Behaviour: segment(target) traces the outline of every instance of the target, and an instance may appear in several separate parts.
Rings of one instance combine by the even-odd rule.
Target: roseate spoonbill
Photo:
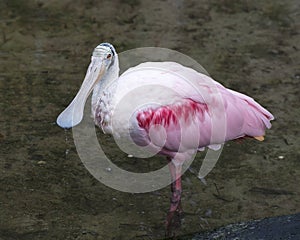
[[[245,95],[226,88],[209,77],[194,70],[174,62],[147,62],[129,69],[119,77],[119,63],[118,56],[113,46],[108,43],[102,43],[94,49],[85,78],[79,91],[71,103],[57,118],[57,124],[63,128],[70,128],[80,123],[83,117],[84,106],[88,96],[93,90],[92,103],[92,113],[96,125],[103,129],[103,133],[115,134],[121,137],[130,137],[138,146],[146,146],[151,145],[151,149],[157,153],[167,157],[172,180],[171,188],[172,192],[171,205],[166,223],[169,230],[175,214],[181,211],[180,203],[181,193],[181,172],[183,162],[189,159],[198,150],[204,147],[216,148],[225,141],[246,137],[251,137],[260,141],[264,139],[265,129],[271,127],[270,120],[274,119],[271,113],[266,110],[251,98]],[[141,99],[149,99],[149,104],[143,104],[137,108],[130,109],[130,104],[121,111],[114,111],[116,107],[125,95],[132,91],[132,102]],[[224,134],[212,134],[213,127],[217,129],[221,127],[219,121],[214,122],[213,118],[217,119],[223,116]],[[122,114],[127,111],[133,111],[130,115]],[[157,125],[162,126],[164,131],[156,127]],[[115,118],[115,125],[111,123]]]

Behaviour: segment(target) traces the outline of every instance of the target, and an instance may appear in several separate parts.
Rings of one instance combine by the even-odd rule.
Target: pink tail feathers
[[[263,136],[267,127],[267,129],[271,128],[271,122],[269,121],[274,120],[274,116],[267,110],[259,104],[253,99],[252,98],[241,93],[230,90],[230,92],[241,99],[243,99],[248,105],[248,106],[245,110],[245,122],[243,128],[243,130],[246,135],[254,137]]]

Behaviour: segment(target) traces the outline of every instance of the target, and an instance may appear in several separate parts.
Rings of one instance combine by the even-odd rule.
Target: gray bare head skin
[[[100,44],[95,48],[93,52],[93,56],[99,56],[99,54],[111,53],[113,57],[116,55],[116,51],[112,44],[108,43],[102,43]]]

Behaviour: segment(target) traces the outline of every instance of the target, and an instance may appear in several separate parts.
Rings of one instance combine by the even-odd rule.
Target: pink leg
[[[171,160],[172,159],[168,159],[169,161],[169,167],[172,181],[171,186],[172,197],[171,198],[171,204],[169,212],[167,216],[166,223],[166,234],[168,237],[172,237],[173,233],[173,232],[176,228],[180,228],[181,223],[181,219],[180,218],[182,213],[181,202],[181,195],[182,191],[181,184],[181,172],[182,168],[181,164],[176,166]]]

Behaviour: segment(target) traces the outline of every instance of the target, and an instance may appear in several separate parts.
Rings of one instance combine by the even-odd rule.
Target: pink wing
[[[139,126],[143,133],[143,135],[146,140],[142,145],[147,144],[151,142],[167,151],[174,152],[183,151],[210,146],[246,136],[255,137],[263,136],[266,128],[271,128],[270,120],[274,119],[273,115],[261,106],[251,98],[243,94],[228,89],[217,83],[218,90],[221,95],[224,106],[225,120],[225,135],[223,141],[219,139],[214,139],[212,135],[212,113],[213,107],[203,101],[203,96],[195,96],[188,98],[182,98],[182,100],[176,103],[156,108],[150,108],[139,111],[136,118]],[[159,125],[164,127],[164,133],[161,133],[161,128],[154,128]],[[152,127],[152,136],[150,133]],[[163,142],[160,138],[164,138]],[[194,144],[197,140],[197,145]]]
[[[139,110],[136,116],[137,126],[131,133],[135,142],[140,145],[148,145],[150,142],[166,151],[175,152],[182,152],[192,149],[202,148],[207,146],[212,147],[225,141],[236,139],[246,136],[257,137],[262,140],[266,128],[272,127],[270,121],[274,119],[271,113],[266,110],[251,98],[245,95],[226,88],[209,77],[194,70],[173,62],[165,62],[161,63],[149,62],[138,65],[134,70],[152,67],[162,70],[156,72],[152,72],[150,82],[156,80],[160,82],[163,75],[163,82],[180,94],[163,106],[159,107],[150,107]],[[146,82],[150,74],[143,76]],[[225,134],[218,136],[218,133],[223,131]],[[216,121],[219,116],[223,121]]]

